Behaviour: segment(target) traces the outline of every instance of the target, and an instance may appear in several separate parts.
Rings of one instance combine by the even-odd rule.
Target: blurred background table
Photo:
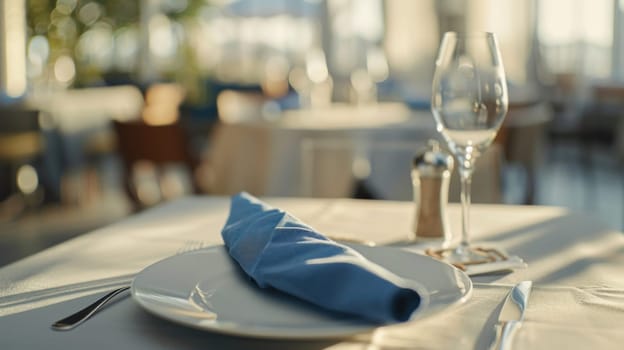
[[[412,159],[426,144],[428,139],[437,139],[444,144],[435,128],[435,122],[429,110],[413,110],[401,103],[380,103],[357,106],[340,104],[310,109],[287,110],[273,121],[265,120],[258,114],[242,118],[222,116],[222,123],[217,126],[211,144],[211,166],[214,172],[212,186],[217,193],[229,194],[244,190],[260,195],[282,196],[351,197],[403,200],[412,200],[410,175]],[[501,202],[500,178],[502,162],[500,149],[495,147],[480,160],[474,182],[474,200],[478,202]],[[453,181],[451,196],[452,200],[458,200],[458,184]]]
[[[427,112],[413,113],[405,105],[388,103],[361,106],[339,105],[321,108],[286,111],[274,122],[258,120],[230,122],[226,121],[219,125],[212,143],[213,165],[216,172],[215,188],[226,193],[233,193],[244,189],[257,194],[289,196],[302,195],[311,188],[304,186],[309,177],[321,177],[329,183],[319,184],[318,192],[307,194],[321,196],[350,197],[354,190],[353,183],[356,177],[352,170],[356,152],[366,161],[367,148],[383,142],[402,145],[404,151],[408,151],[408,159],[390,169],[395,174],[401,172],[409,174],[410,160],[419,145],[435,135],[434,121]],[[312,158],[321,156],[322,147],[332,147],[324,155],[326,160]],[[311,168],[305,162],[316,162]]]

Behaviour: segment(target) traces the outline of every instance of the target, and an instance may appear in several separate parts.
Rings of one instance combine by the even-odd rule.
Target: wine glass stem
[[[456,250],[459,255],[464,255],[468,251],[469,247],[470,214],[469,212],[471,201],[471,185],[473,168],[470,164],[469,166],[463,166],[459,169],[461,184],[461,195],[462,217],[462,230],[461,241]]]

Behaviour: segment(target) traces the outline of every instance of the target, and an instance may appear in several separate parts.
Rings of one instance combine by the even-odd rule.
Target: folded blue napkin
[[[358,316],[377,323],[392,323],[406,321],[418,307],[421,299],[418,293],[409,286],[409,282],[378,265],[368,260],[352,248],[337,243],[316,232],[286,212],[273,208],[247,193],[241,193],[232,197],[229,217],[222,231],[222,236],[230,255],[259,286],[264,288],[271,287],[327,309]]]

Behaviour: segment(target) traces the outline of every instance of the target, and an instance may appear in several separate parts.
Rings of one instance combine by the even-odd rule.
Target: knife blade
[[[521,327],[532,286],[532,281],[522,281],[513,287],[506,297],[502,308],[499,314],[498,321],[496,327],[496,337],[490,349],[507,350],[511,348],[513,337],[517,330]]]

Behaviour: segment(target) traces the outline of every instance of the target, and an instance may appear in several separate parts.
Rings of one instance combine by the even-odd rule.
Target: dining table
[[[471,207],[471,238],[474,244],[490,245],[522,258],[527,264],[525,268],[471,276],[472,290],[464,301],[428,317],[375,328],[345,337],[300,339],[247,336],[242,328],[239,334],[226,334],[214,330],[198,329],[157,317],[143,309],[133,297],[120,297],[74,330],[61,332],[49,328],[53,322],[92,302],[108,291],[128,284],[148,266],[189,249],[210,249],[223,244],[221,232],[229,212],[230,197],[205,195],[184,197],[130,216],[116,223],[79,236],[0,268],[0,349],[332,349],[488,349],[494,338],[497,320],[505,297],[513,286],[520,281],[531,280],[533,285],[523,324],[514,337],[512,347],[516,349],[621,349],[624,339],[624,234],[610,228],[588,213],[575,212],[559,207],[489,204],[476,204]],[[420,241],[406,241],[411,233],[415,209],[413,202],[338,198],[262,197],[270,205],[286,210],[319,232],[346,240],[374,242],[377,248],[390,247],[416,254],[423,245]],[[453,237],[459,237],[461,209],[458,204],[450,203],[447,212]],[[402,264],[409,264],[414,260],[406,259]],[[419,269],[418,264],[406,268]],[[171,271],[182,275],[186,271]]]
[[[223,117],[212,136],[210,154],[212,169],[213,188],[218,193],[229,194],[244,190],[267,196],[350,196],[353,183],[352,164],[355,158],[370,160],[371,148],[381,146],[392,151],[385,152],[384,163],[379,169],[388,169],[378,174],[374,171],[366,176],[368,181],[381,182],[377,178],[386,179],[386,183],[393,182],[409,185],[409,176],[396,177],[409,173],[410,159],[419,146],[426,144],[427,139],[437,136],[433,119],[427,111],[411,111],[404,103],[386,102],[359,106],[338,103],[325,107],[285,110],[276,118],[267,120],[260,115],[243,118]],[[304,171],[310,165],[315,168],[314,175],[320,189],[312,192],[307,184],[309,172]],[[376,186],[384,197],[396,195],[390,186]],[[396,163],[403,165],[406,171],[392,171],[392,165],[396,168]],[[398,152],[400,147],[407,152],[407,159],[401,157],[405,152]]]
[[[210,187],[212,193],[227,195],[244,190],[265,196],[339,197],[358,197],[358,186],[366,188],[366,198],[397,200],[412,200],[412,181],[410,174],[413,158],[426,147],[429,140],[436,140],[444,146],[443,138],[436,130],[434,119],[429,109],[411,109],[403,102],[381,102],[372,104],[356,105],[336,103],[325,107],[285,110],[276,117],[270,119],[252,113],[243,117],[223,116],[212,134],[207,158],[210,164]],[[502,147],[494,145],[477,159],[477,174],[473,181],[473,202],[495,203],[502,201],[501,187],[498,182],[502,172]],[[450,199],[459,202],[459,178],[455,173],[450,186]]]

